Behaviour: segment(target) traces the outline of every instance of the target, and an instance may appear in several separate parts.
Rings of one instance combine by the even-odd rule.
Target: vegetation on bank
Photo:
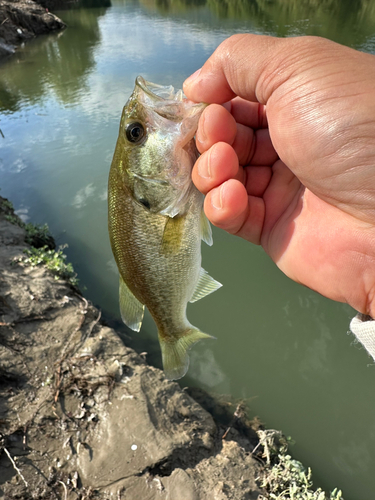
[[[56,250],[50,249],[46,246],[38,248],[32,247],[29,249],[23,250],[27,257],[22,257],[18,259],[18,262],[22,262],[27,265],[34,267],[41,265],[45,265],[52,273],[55,277],[55,279],[63,279],[69,282],[73,286],[78,286],[78,281],[79,281],[71,263],[67,263],[66,260],[67,256],[63,253],[63,249],[67,245],[63,245]]]
[[[263,452],[261,456],[266,462],[262,476],[258,478],[260,487],[266,490],[267,496],[261,495],[257,500],[344,500],[341,490],[335,488],[328,496],[321,488],[313,489],[312,472],[310,468],[305,468],[301,462],[292,458],[288,451],[288,445],[292,439],[283,437],[282,432],[270,429],[263,430],[258,428],[257,434],[259,439],[257,447],[253,450],[253,454],[258,446],[262,448]]]
[[[77,287],[79,281],[71,263],[66,262],[67,257],[62,250],[68,246],[64,245],[56,249],[56,244],[50,232],[47,224],[41,225],[29,223],[24,223],[14,212],[13,204],[8,200],[0,197],[0,212],[5,213],[5,219],[11,223],[17,225],[26,231],[25,241],[32,248],[24,249],[25,257],[20,257],[17,261],[33,267],[41,265],[45,265],[52,273],[56,279],[63,279],[70,283],[72,286]]]
[[[252,456],[261,463],[260,473],[256,479],[258,486],[264,491],[256,500],[344,500],[342,491],[336,488],[328,494],[320,488],[314,488],[312,478],[312,472],[310,468],[306,468],[302,463],[292,457],[288,449],[293,443],[292,438],[285,436],[280,430],[266,429],[257,416],[250,420],[247,416],[248,406],[245,401],[239,402],[228,396],[209,394],[197,388],[186,389],[190,396],[208,411],[222,428],[226,429],[222,437],[224,441],[233,430],[248,438],[254,447],[251,452]]]
[[[312,473],[310,468],[306,469],[301,462],[295,460],[288,454],[279,454],[275,463],[271,467],[267,468],[264,477],[260,482],[260,486],[268,491],[268,497],[261,497],[257,500],[344,500],[341,491],[336,488],[327,496],[325,492],[320,488],[313,490],[313,483],[311,479]]]
[[[272,35],[282,37],[286,36],[307,35],[322,36],[355,48],[362,48],[362,44],[367,44],[373,33],[375,14],[375,4],[369,0],[356,0],[350,3],[338,0],[139,0],[142,5],[149,9],[155,9],[162,15],[177,15],[188,11],[193,8],[200,9],[202,13],[200,17],[203,21],[207,11],[216,16],[218,20],[225,22],[229,19],[240,19],[249,23],[249,32],[255,32],[257,28]]]

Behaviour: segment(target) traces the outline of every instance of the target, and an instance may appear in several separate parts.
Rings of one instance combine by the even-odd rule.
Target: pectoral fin
[[[124,323],[130,328],[135,331],[139,331],[141,327],[144,314],[144,306],[133,294],[125,283],[120,275],[119,286],[119,299],[121,316]]]
[[[166,219],[161,245],[161,251],[164,255],[179,253],[183,239],[183,232],[185,228],[185,219],[184,215],[179,217],[169,218]]]
[[[201,234],[201,238],[207,245],[212,246],[213,242],[212,233],[212,229],[210,224],[203,210],[203,208],[201,212],[200,224]]]
[[[223,285],[217,281],[210,276],[202,267],[200,270],[200,274],[198,282],[192,297],[189,302],[194,302],[219,289]]]

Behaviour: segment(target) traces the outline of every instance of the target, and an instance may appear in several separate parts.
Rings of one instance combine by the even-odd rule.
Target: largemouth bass
[[[222,286],[201,268],[201,239],[211,246],[212,242],[211,227],[203,211],[203,196],[194,186],[191,179],[191,169],[198,155],[194,140],[199,118],[206,105],[193,103],[185,98],[180,90],[175,94],[173,87],[165,87],[148,82],[138,76],[134,90],[123,110],[118,139],[109,175],[108,199],[109,209],[109,231],[112,250],[120,273],[120,285],[119,296],[121,316],[126,325],[136,331],[140,330],[146,305],[157,326],[164,371],[168,379],[179,379],[186,374],[189,362],[188,349],[199,340],[212,337],[191,325],[186,318],[187,303],[196,301]]]

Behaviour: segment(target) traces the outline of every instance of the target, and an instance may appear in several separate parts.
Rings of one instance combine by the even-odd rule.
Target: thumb
[[[196,102],[216,103],[221,104],[237,96],[241,97],[250,101],[266,104],[271,95],[294,75],[298,75],[302,71],[311,69],[327,50],[335,52],[340,45],[322,38],[311,37],[278,38],[267,36],[243,34],[232,36],[221,43],[202,68],[184,82],[184,92],[187,97]]]

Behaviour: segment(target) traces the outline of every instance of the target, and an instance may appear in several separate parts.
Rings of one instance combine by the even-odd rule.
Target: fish
[[[111,246],[119,272],[119,301],[122,320],[131,330],[140,331],[146,305],[157,326],[164,373],[169,380],[177,380],[186,374],[189,364],[188,350],[201,339],[215,338],[190,324],[186,315],[187,303],[199,300],[222,286],[201,267],[201,240],[212,246],[212,230],[203,210],[204,197],[193,184],[191,176],[192,167],[199,155],[194,138],[198,125],[199,117],[207,104],[192,102],[184,97],[182,90],[175,92],[173,87],[154,84],[138,75],[133,91],[122,112],[118,137],[109,174],[108,187],[108,225]]]

